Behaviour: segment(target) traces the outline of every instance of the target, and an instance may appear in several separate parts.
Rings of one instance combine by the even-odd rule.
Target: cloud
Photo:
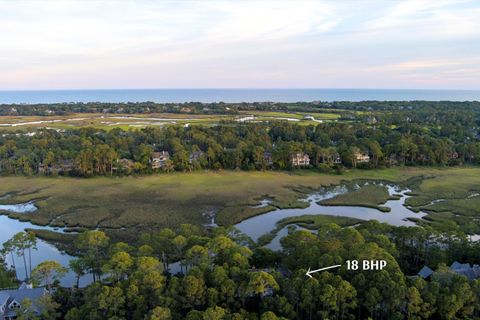
[[[475,1],[428,0],[408,1],[367,0],[359,1],[233,1],[228,0],[202,1],[160,1],[134,0],[114,1],[32,0],[28,1],[0,1],[0,71],[0,89],[155,87],[300,87],[323,87],[408,86],[413,76],[420,77],[427,83],[430,78],[435,86],[449,87],[448,79],[440,80],[447,73],[460,79],[462,72],[469,75],[456,82],[457,86],[480,87],[480,78],[467,70],[478,70],[480,49],[480,4]]]

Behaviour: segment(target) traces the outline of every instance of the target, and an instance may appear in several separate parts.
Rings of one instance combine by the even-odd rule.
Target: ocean
[[[274,102],[327,101],[363,101],[367,100],[396,101],[426,100],[431,101],[480,101],[480,90],[430,90],[390,89],[119,89],[117,90],[56,90],[34,91],[0,91],[0,104],[13,104],[61,103],[80,102],[142,102],[149,101],[163,103],[201,102],[227,102],[231,103],[240,102],[265,102],[270,101]]]

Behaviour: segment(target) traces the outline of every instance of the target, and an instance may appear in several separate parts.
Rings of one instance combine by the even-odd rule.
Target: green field
[[[114,128],[120,128],[125,130],[142,128],[150,126],[156,127],[168,125],[212,125],[218,123],[223,120],[233,120],[236,116],[228,115],[206,115],[172,114],[166,113],[158,114],[88,114],[71,114],[63,116],[4,116],[0,117],[0,129],[7,131],[16,131],[20,130],[29,131],[42,128],[47,128],[60,130],[86,127],[106,130],[110,130]]]
[[[128,230],[155,230],[162,227],[174,227],[181,223],[204,224],[209,220],[205,213],[216,213],[218,225],[232,225],[246,218],[278,208],[285,208],[306,206],[304,202],[297,201],[305,194],[323,187],[357,179],[385,180],[405,185],[410,184],[415,194],[407,203],[416,209],[429,210],[431,223],[440,226],[450,219],[456,222],[465,230],[473,233],[479,228],[476,220],[480,215],[479,197],[466,198],[477,190],[480,182],[480,168],[439,169],[404,168],[378,170],[351,170],[342,175],[322,174],[309,170],[290,172],[245,172],[229,171],[161,174],[152,176],[115,178],[103,177],[80,179],[61,177],[1,177],[0,195],[11,194],[11,198],[0,200],[4,204],[25,202],[36,199],[39,210],[32,214],[10,214],[15,218],[30,220],[36,224],[75,227],[117,229],[124,227]],[[338,204],[349,205],[379,206],[388,199],[388,192],[379,186],[370,186],[334,199]],[[252,208],[263,198],[272,198],[272,205],[262,208]],[[427,205],[433,200],[444,198],[448,200],[432,206]],[[410,179],[421,176],[428,178],[424,180]]]
[[[72,114],[61,116],[4,116],[0,117],[0,129],[4,131],[29,131],[42,128],[47,128],[59,130],[71,129],[85,127],[107,130],[115,128],[120,128],[125,130],[142,128],[147,127],[156,127],[170,125],[205,125],[209,126],[217,124],[222,121],[235,121],[243,117],[250,115],[254,115],[256,121],[269,121],[293,119],[301,120],[299,123],[303,125],[317,125],[319,122],[308,120],[302,120],[306,114],[314,116],[316,120],[330,121],[338,119],[342,114],[329,112],[321,113],[305,113],[271,112],[253,111],[251,112],[245,112],[235,115],[227,115],[217,114],[213,115],[197,114],[173,114],[169,113],[153,114],[102,114],[98,113]]]

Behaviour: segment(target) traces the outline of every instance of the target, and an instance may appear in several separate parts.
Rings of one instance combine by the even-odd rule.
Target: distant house
[[[155,169],[159,169],[165,166],[165,163],[170,160],[170,156],[168,151],[163,151],[159,152],[154,152],[151,159],[151,168],[155,170]]]
[[[377,117],[372,116],[367,118],[367,123],[372,125],[377,123],[378,122],[376,118]]]
[[[189,156],[189,163],[192,164],[192,163],[197,162],[204,156],[204,152],[202,151],[195,151],[197,152],[192,152]]]
[[[336,164],[342,164],[342,159],[340,155],[339,154],[335,154],[333,157],[333,163]]]
[[[434,271],[427,266],[425,266],[418,272],[418,276],[423,277],[421,278],[426,279],[430,277],[434,272]]]
[[[402,160],[395,154],[391,154],[390,156],[389,154],[388,161],[391,166],[392,165],[396,165]]]
[[[267,151],[263,153],[263,158],[265,162],[266,162],[268,166],[272,166],[273,164],[273,160],[272,153]]]
[[[468,263],[463,264],[456,261],[449,267],[449,272],[459,275],[464,276],[470,280],[480,279],[480,266],[476,264],[472,266]],[[435,272],[427,266],[425,266],[416,274],[424,279],[427,279],[432,276]]]
[[[304,115],[303,120],[309,120],[313,121],[316,119],[311,115]]]
[[[32,288],[32,286],[23,283],[18,289],[8,290],[0,290],[0,320],[14,320],[17,316],[17,312],[21,307],[23,302],[28,299],[32,302],[31,309],[36,315],[40,315],[41,311],[40,307],[36,303],[37,300],[48,293],[47,289],[41,288]]]
[[[357,162],[358,163],[368,163],[370,160],[370,156],[366,153],[355,153],[355,155],[354,155]]]
[[[74,166],[74,165],[73,161],[69,160],[65,160],[59,163],[49,165],[42,163],[39,164],[38,169],[38,173],[41,174],[52,174],[67,173],[73,170]]]
[[[468,263],[466,263],[462,264],[456,261],[450,266],[450,270],[455,273],[461,275],[465,276],[470,280],[479,279],[480,277],[480,266],[476,264],[472,266]]]
[[[297,153],[292,155],[292,159],[291,161],[293,166],[295,167],[306,166],[310,165],[310,158],[307,154],[303,153]]]
[[[459,154],[458,153],[454,151],[454,152],[451,153],[451,159],[458,159],[459,158]]]
[[[132,160],[126,158],[122,158],[122,159],[117,160],[117,166],[113,167],[113,170],[132,170],[135,166],[135,162]]]

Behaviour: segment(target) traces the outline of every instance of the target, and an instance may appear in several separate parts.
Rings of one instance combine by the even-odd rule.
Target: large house
[[[368,163],[370,160],[370,156],[366,153],[355,153],[355,156],[354,154],[357,163]]]
[[[165,163],[170,160],[170,156],[168,151],[163,151],[159,152],[154,152],[151,159],[151,168],[155,170],[155,169],[159,169],[165,166]]]
[[[192,163],[197,162],[204,156],[204,152],[202,151],[195,151],[197,152],[192,152],[189,156],[189,163],[192,164]]]
[[[292,158],[291,163],[292,161],[292,166],[296,167],[305,166],[309,166],[310,164],[310,158],[307,154],[303,153],[297,153],[292,155]]]
[[[41,174],[52,174],[67,173],[72,171],[74,167],[74,165],[73,161],[69,160],[64,160],[59,163],[55,164],[45,165],[47,164],[40,163],[38,167],[38,173]]]
[[[27,299],[31,301],[32,303],[31,307],[33,312],[39,316],[41,311],[38,305],[36,305],[36,301],[40,298],[48,293],[47,289],[41,288],[31,288],[33,286],[23,283],[18,289],[8,290],[0,290],[0,320],[14,320],[17,316],[17,312],[21,307],[23,302]]]
[[[113,167],[113,170],[117,171],[120,170],[126,170],[126,171],[134,169],[135,165],[135,162],[132,160],[125,158],[124,158],[117,160],[117,165]]]
[[[450,272],[467,277],[469,280],[480,279],[480,266],[476,264],[472,266],[468,263],[463,264],[456,261],[449,267]],[[425,266],[419,271],[418,276],[427,279],[435,273],[434,271],[427,266]]]

